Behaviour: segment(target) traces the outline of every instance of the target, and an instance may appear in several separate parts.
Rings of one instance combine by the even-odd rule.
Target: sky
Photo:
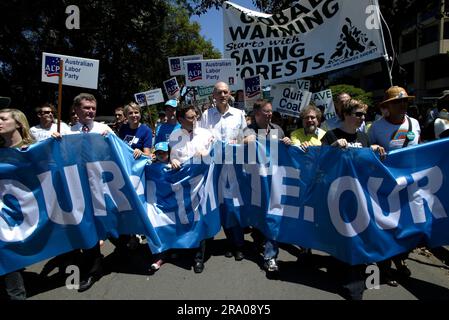
[[[223,14],[222,9],[216,10],[215,8],[211,8],[206,14],[199,16],[194,16],[189,20],[198,22],[201,26],[201,30],[200,32],[207,40],[211,40],[214,46],[223,54]],[[260,10],[256,9],[251,0],[234,0],[230,2],[232,2],[247,8],[256,11]]]

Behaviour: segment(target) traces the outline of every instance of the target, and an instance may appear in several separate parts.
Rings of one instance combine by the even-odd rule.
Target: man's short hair
[[[114,110],[115,112],[120,111],[124,111],[124,108],[121,106],[118,107],[114,109],[116,110]]]
[[[73,105],[76,109],[77,108],[81,106],[81,102],[82,100],[93,101],[96,103],[96,99],[92,94],[86,93],[81,93],[75,97],[73,101]]]
[[[179,107],[178,106],[177,114],[177,118],[185,118],[186,113],[190,110],[194,110],[197,115],[198,115],[198,113],[197,109],[194,105],[190,104],[184,104]]]
[[[319,121],[321,121],[322,113],[321,111],[315,104],[311,103],[304,108],[301,111],[299,115],[302,120],[308,112],[309,113],[311,111],[315,112],[316,116]]]
[[[55,116],[56,110],[56,109],[54,105],[48,102],[45,103],[39,106],[35,109],[36,113],[39,114],[43,108],[50,108]]]
[[[253,106],[253,110],[255,111],[259,111],[260,110],[268,104],[270,104],[272,103],[265,99],[259,99],[257,100],[256,100]]]

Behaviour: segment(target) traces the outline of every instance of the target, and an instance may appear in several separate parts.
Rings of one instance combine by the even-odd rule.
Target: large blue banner
[[[391,152],[383,162],[369,149],[342,150],[330,147],[312,147],[306,154],[297,148],[279,144],[227,145],[216,142],[212,158],[196,159],[175,172],[162,164],[149,164],[145,157],[134,161],[131,149],[113,134],[105,137],[95,134],[65,136],[61,140],[49,139],[32,146],[26,151],[11,149],[0,149],[0,275],[74,249],[92,247],[97,241],[122,234],[146,234],[151,252],[156,253],[172,248],[196,248],[202,239],[213,237],[223,225],[228,227],[236,224],[255,226],[271,239],[325,251],[341,260],[354,264],[379,261],[420,245],[437,246],[449,243],[449,220],[447,216],[449,205],[447,176],[449,172],[448,153],[449,141],[439,141]]]

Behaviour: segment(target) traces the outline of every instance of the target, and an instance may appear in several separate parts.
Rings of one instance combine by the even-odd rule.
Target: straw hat
[[[409,96],[404,88],[397,86],[393,86],[391,87],[385,91],[384,101],[381,102],[380,105],[394,100],[398,100],[407,99],[408,101],[412,101],[416,98],[413,96]]]

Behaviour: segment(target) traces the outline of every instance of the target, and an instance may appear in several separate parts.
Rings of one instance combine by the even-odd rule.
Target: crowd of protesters
[[[388,88],[379,106],[376,118],[369,119],[369,107],[361,101],[354,99],[347,93],[340,93],[334,99],[336,117],[322,122],[322,111],[311,103],[302,110],[299,118],[284,117],[274,110],[270,101],[261,99],[256,102],[252,111],[246,115],[241,91],[237,91],[233,100],[229,85],[219,81],[215,86],[212,95],[211,103],[199,107],[183,98],[168,100],[160,112],[155,128],[143,124],[141,107],[132,102],[123,107],[114,108],[115,121],[111,127],[95,121],[98,103],[93,95],[83,93],[74,98],[69,124],[60,123],[58,133],[54,106],[47,102],[35,110],[40,123],[30,128],[24,114],[18,110],[9,108],[10,99],[0,97],[0,147],[26,149],[30,144],[50,138],[63,139],[65,134],[96,132],[103,134],[116,134],[133,149],[134,158],[145,156],[154,163],[158,163],[168,170],[177,170],[190,158],[208,154],[214,141],[223,141],[233,144],[246,144],[260,138],[278,140],[290,147],[297,147],[306,153],[311,146],[329,145],[340,148],[370,148],[383,158],[388,151],[418,144],[430,140],[449,137],[449,89],[438,98],[434,109],[424,115],[419,114],[419,109],[410,104],[415,100],[403,88],[396,86]],[[92,248],[81,250],[84,260],[79,291],[86,291],[101,277],[102,267],[101,241]],[[396,277],[407,277],[411,274],[405,262],[407,252],[378,263],[384,282],[392,286],[398,286]],[[257,231],[252,230],[259,240],[266,272],[280,272],[277,260],[279,249],[278,243]],[[343,285],[349,299],[362,299],[364,288],[362,266],[347,266]],[[244,231],[238,224],[224,231],[230,243],[225,255],[238,261],[245,258]],[[22,299],[26,298],[25,286],[19,270],[2,276],[9,298]],[[117,239],[111,239],[117,250],[124,251],[132,250],[136,243],[144,241],[140,235],[122,235]],[[204,239],[195,254],[193,266],[195,273],[203,273],[206,243]],[[165,254],[154,255],[154,260],[149,269],[157,271],[168,258]],[[397,272],[393,273],[390,262],[394,262]]]

